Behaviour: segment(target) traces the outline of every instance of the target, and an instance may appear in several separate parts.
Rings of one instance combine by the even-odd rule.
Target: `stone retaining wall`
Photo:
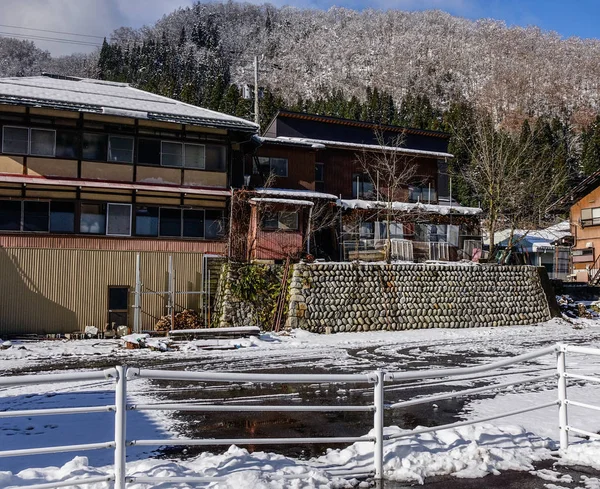
[[[219,282],[217,296],[215,297],[214,314],[212,321],[213,327],[255,326],[261,326],[257,323],[256,316],[254,305],[237,297],[232,293],[231,284],[239,279],[238,271],[239,265],[234,265],[226,263],[222,267]]]
[[[490,326],[527,325],[548,320],[551,314],[537,268],[529,266],[509,266],[444,264],[379,264],[353,263],[305,264],[295,265],[290,286],[289,314],[285,326],[297,327],[320,333],[345,331],[395,330],[426,328],[460,328]]]

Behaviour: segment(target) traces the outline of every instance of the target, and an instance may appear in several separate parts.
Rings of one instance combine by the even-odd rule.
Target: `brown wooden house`
[[[481,247],[478,215],[482,210],[462,207],[451,199],[451,187],[447,171],[447,160],[453,156],[447,152],[449,134],[444,133],[392,126],[382,126],[366,122],[285,111],[280,111],[260,137],[255,138],[256,148],[245,160],[244,175],[245,191],[257,191],[263,196],[326,202],[335,200],[341,212],[338,222],[327,231],[321,228],[315,236],[302,239],[303,247],[296,250],[296,256],[306,251],[306,244],[313,243],[312,252],[321,257],[331,259],[377,258],[380,254],[383,235],[387,236],[387,222],[382,224],[383,202],[378,199],[386,185],[365,171],[360,155],[373,155],[385,151],[399,152],[405,164],[413,167],[411,179],[394,194],[393,221],[390,225],[390,234],[394,240],[395,256],[399,259],[457,259],[470,257],[473,249]],[[252,259],[268,258],[259,252],[248,255]],[[252,224],[260,227],[262,221],[258,217]]]

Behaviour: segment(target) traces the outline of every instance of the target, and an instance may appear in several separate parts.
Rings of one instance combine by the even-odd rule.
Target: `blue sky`
[[[555,31],[564,37],[600,38],[600,0],[337,0],[270,0],[276,6],[288,5],[325,9],[334,5],[362,10],[366,8],[411,10],[438,9],[471,19],[486,17],[505,21],[509,25],[536,25],[545,30]],[[0,18],[2,24],[7,25],[74,33],[107,36],[116,28],[122,26],[140,27],[145,24],[151,24],[177,7],[192,5],[192,0],[0,0]],[[38,46],[56,55],[96,49],[92,46],[84,46],[40,40],[35,40]],[[62,38],[66,36],[55,34],[44,34],[35,31],[2,27],[0,36],[10,33],[48,35]],[[253,3],[263,3],[263,0],[249,0]],[[80,37],[67,37],[71,39],[84,39]]]

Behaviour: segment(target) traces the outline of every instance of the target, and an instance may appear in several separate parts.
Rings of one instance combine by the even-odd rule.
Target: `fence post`
[[[567,349],[565,344],[557,344],[557,364],[558,386],[559,416],[560,440],[560,449],[565,451],[568,447],[568,433],[567,398],[566,360],[566,355]]]
[[[378,369],[375,373],[375,378],[376,382],[374,386],[374,405],[375,409],[374,414],[374,426],[375,436],[374,457],[375,479],[379,480],[383,478],[383,454],[384,450],[383,445],[384,409],[384,386],[385,372]]]
[[[127,366],[116,366],[118,376],[115,391],[115,441],[114,464],[115,478],[114,489],[125,489],[126,485],[125,479],[126,471],[126,413],[127,391]]]

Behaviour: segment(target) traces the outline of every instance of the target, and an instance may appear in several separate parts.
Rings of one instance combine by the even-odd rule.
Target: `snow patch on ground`
[[[451,475],[460,478],[475,478],[508,470],[533,470],[532,463],[549,457],[554,442],[536,436],[517,426],[503,426],[482,425],[474,427],[465,427],[393,441],[386,441],[384,456],[384,476],[390,480],[423,483],[428,476]],[[326,455],[306,461],[294,459],[271,453],[259,452],[250,453],[244,449],[232,445],[225,453],[218,455],[207,453],[185,460],[146,459],[128,463],[128,476],[183,477],[225,477],[224,482],[216,482],[209,487],[244,488],[337,488],[358,486],[359,481],[351,475],[346,481],[335,475],[344,472],[354,474],[370,472],[373,467],[373,443],[359,442],[343,449],[330,450]],[[10,471],[0,472],[0,481],[5,487],[68,480],[72,478],[99,476],[110,474],[111,466],[92,467],[86,457],[76,457],[64,465],[24,470],[14,473]],[[388,427],[384,432],[390,436],[406,433],[398,427]],[[143,484],[131,484],[132,488],[148,487]],[[100,483],[89,487],[98,488],[105,487]],[[302,474],[302,479],[288,479]]]

